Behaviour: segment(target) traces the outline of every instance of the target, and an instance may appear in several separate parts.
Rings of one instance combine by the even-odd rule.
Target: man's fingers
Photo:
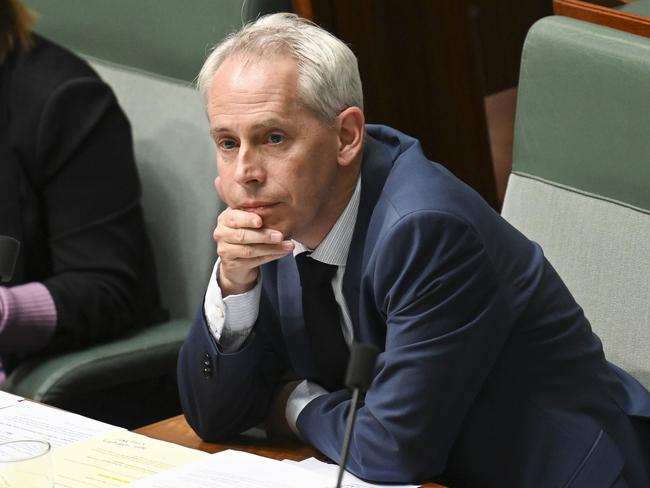
[[[241,293],[249,289],[257,273],[251,273],[262,265],[285,256],[294,249],[294,244],[289,240],[284,240],[283,234],[276,230],[264,228],[262,220],[257,214],[236,209],[228,208],[219,215],[217,225],[213,235],[217,245],[217,253],[221,259],[220,282],[223,291],[227,295],[231,293]],[[218,179],[215,186],[219,187]]]
[[[236,261],[240,266],[243,266],[248,269],[252,269],[263,265],[273,261],[279,259],[285,255],[286,254],[269,255],[246,259],[243,258]],[[223,266],[224,261],[222,261]]]
[[[262,225],[262,219],[257,214],[236,209],[229,208],[220,214],[218,218],[218,226],[223,226],[231,228],[260,228]]]
[[[243,245],[230,243],[222,240],[219,243],[217,251],[222,260],[251,259],[266,256],[272,256],[276,258],[287,254],[292,251],[294,246],[291,241],[285,241],[279,244],[247,244]]]
[[[218,225],[213,234],[214,239],[218,242],[226,242],[232,244],[238,244],[242,245],[253,244],[281,244],[283,241],[283,236],[281,232],[275,230],[269,229],[232,228]]]
[[[282,254],[273,254],[250,258],[239,258],[234,260],[222,259],[221,264],[221,273],[225,272],[227,274],[234,271],[241,274],[242,270],[251,270],[259,267],[265,264],[284,257],[287,253],[286,252]]]

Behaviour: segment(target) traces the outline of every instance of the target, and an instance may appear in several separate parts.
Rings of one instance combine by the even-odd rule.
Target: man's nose
[[[266,175],[264,165],[258,152],[252,147],[242,145],[238,152],[236,164],[235,179],[238,183],[246,185],[253,184],[260,184],[265,181]]]

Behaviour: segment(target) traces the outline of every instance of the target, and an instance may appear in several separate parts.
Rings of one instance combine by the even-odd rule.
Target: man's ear
[[[361,158],[363,147],[365,132],[365,118],[362,110],[357,107],[349,107],[340,113],[337,117],[337,125],[339,142],[338,157],[338,164],[342,166],[348,166]]]

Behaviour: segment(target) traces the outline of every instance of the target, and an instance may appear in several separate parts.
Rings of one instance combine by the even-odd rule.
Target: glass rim
[[[0,456],[0,465],[5,464],[27,461],[37,459],[48,454],[51,450],[51,443],[47,441],[38,439],[22,439],[18,440],[9,440],[0,442],[0,450],[7,445],[16,444],[39,444],[45,448],[37,454],[18,453],[23,455],[22,457],[18,456],[13,459],[4,459]]]

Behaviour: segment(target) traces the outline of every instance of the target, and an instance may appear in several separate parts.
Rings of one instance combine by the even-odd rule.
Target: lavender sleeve
[[[57,311],[52,297],[49,291],[42,283],[34,282],[9,288],[0,287],[0,353],[14,353],[23,354],[37,351],[45,347],[50,340],[55,330],[57,319]]]

